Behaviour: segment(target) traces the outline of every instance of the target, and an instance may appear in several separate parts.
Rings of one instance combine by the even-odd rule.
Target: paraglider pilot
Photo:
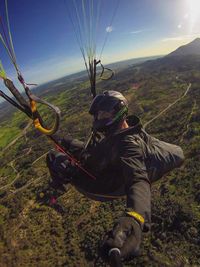
[[[93,126],[94,134],[86,148],[81,141],[70,139],[62,140],[62,144],[67,148],[96,179],[92,179],[77,167],[71,165],[63,153],[54,151],[49,152],[47,159],[47,163],[52,179],[52,186],[57,189],[62,187],[63,184],[71,183],[80,192],[92,199],[102,201],[126,195],[127,204],[123,214],[114,225],[110,232],[106,234],[101,245],[101,251],[106,259],[111,248],[119,248],[121,258],[128,259],[129,257],[138,255],[142,236],[142,232],[149,231],[151,226],[151,184],[159,179],[168,172],[178,167],[183,163],[184,157],[182,149],[178,146],[161,141],[151,136],[143,129],[139,119],[135,116],[128,116],[128,103],[126,99],[120,92],[114,91],[105,91],[94,98],[90,108],[89,113],[94,117]]]

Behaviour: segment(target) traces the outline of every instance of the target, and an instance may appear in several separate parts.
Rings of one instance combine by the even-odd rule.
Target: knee
[[[55,166],[60,164],[64,161],[66,160],[66,155],[64,153],[60,152],[57,151],[52,149],[47,155],[46,158],[46,162],[48,167],[50,167]]]
[[[46,159],[46,163],[50,173],[51,177],[53,178],[58,175],[60,169],[60,165],[62,161],[61,162],[61,158],[63,158],[63,155],[60,155],[61,153],[55,150],[52,150],[47,154]]]
[[[69,182],[71,178],[71,165],[65,154],[54,150],[52,150],[47,154],[46,158],[47,166],[49,170],[52,180],[56,181],[56,183],[62,183]]]

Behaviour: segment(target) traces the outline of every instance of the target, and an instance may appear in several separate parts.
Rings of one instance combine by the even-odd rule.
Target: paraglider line
[[[108,38],[109,32],[107,32],[105,39],[103,44],[102,49],[100,53],[99,59],[101,60],[104,49],[108,40]],[[120,0],[118,0],[116,6],[111,20],[110,25],[112,25],[118,9],[119,7]]]

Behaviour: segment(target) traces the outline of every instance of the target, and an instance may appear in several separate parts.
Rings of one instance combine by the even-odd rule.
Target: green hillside
[[[115,219],[119,217],[125,206],[125,199],[104,203],[95,202],[87,199],[72,188],[59,198],[56,208],[49,207],[41,202],[37,197],[48,184],[49,176],[45,161],[46,154],[53,146],[46,137],[37,132],[25,117],[16,110],[11,118],[5,116],[0,125],[0,256],[0,266],[45,267],[65,266],[69,267],[86,266],[105,266],[98,257],[98,242],[105,232],[110,229]],[[98,91],[107,90],[118,90],[126,96],[130,104],[130,114],[134,113],[140,117],[144,125],[185,93],[189,83],[193,84],[187,95],[167,111],[147,126],[146,130],[157,138],[180,145],[184,150],[186,158],[184,165],[178,170],[174,171],[152,186],[152,233],[144,235],[141,256],[123,265],[126,266],[167,266],[171,267],[186,266],[200,266],[200,152],[200,58],[198,65],[195,57],[195,68],[192,67],[192,62],[182,58],[182,68],[173,63],[173,69],[168,61],[164,68],[161,60],[153,61],[153,68],[150,61],[145,65],[132,66],[116,74],[112,80],[97,83]],[[86,140],[90,130],[92,119],[87,111],[91,100],[87,82],[81,83],[69,83],[45,97],[53,103],[62,109],[61,127],[58,134],[65,136],[69,135],[82,140]]]

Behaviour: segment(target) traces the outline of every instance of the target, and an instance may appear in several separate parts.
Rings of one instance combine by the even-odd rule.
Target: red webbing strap
[[[72,156],[74,155],[72,155],[62,147],[58,143],[52,136],[48,136],[55,144],[56,145],[56,149],[64,154],[65,154],[72,164],[73,165],[77,167],[81,170],[91,178],[95,180],[96,180],[96,177],[89,172],[82,166],[81,165],[79,161],[75,158]]]

